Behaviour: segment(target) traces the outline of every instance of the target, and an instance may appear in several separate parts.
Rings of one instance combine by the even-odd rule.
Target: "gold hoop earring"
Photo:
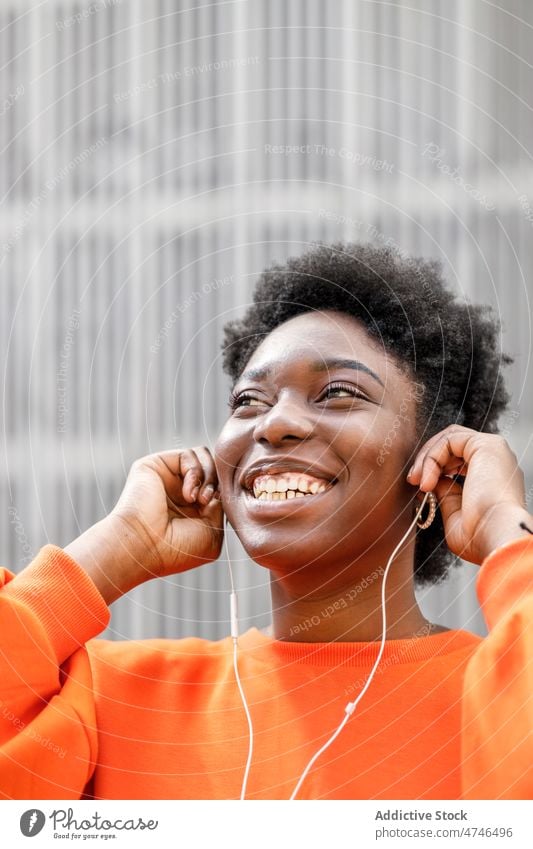
[[[417,527],[423,530],[429,528],[433,521],[436,515],[438,501],[434,493],[430,491],[428,500],[429,504],[429,512],[424,522],[417,521]]]

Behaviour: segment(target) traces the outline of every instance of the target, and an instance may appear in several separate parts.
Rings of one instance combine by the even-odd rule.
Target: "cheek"
[[[337,454],[345,460],[350,473],[350,487],[356,489],[364,479],[366,484],[381,490],[394,484],[401,474],[401,470],[407,461],[408,451],[405,440],[405,434],[399,429],[394,427],[394,418],[384,421],[376,417],[371,428],[366,421],[364,427],[352,426],[341,435],[333,436],[330,443]]]
[[[329,443],[335,452],[346,461],[348,465],[355,469],[362,466],[376,467],[376,461],[385,438],[387,429],[383,429],[382,423],[375,418],[348,422],[343,427],[339,427],[335,433],[330,432]]]
[[[239,457],[242,452],[242,441],[235,432],[230,421],[223,428],[218,437],[214,446],[214,459],[218,477],[222,486],[226,485],[232,477]]]

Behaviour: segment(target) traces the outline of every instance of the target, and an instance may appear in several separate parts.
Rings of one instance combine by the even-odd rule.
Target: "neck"
[[[309,570],[300,569],[287,576],[271,575],[271,587],[273,617],[272,636],[279,640],[302,642],[324,642],[339,641],[348,642],[381,640],[383,630],[382,605],[382,590],[384,573],[390,554],[385,558],[374,555],[358,558],[356,562],[342,567],[328,563],[325,570],[316,562]],[[402,639],[427,635],[441,629],[430,625],[420,610],[415,596],[413,575],[414,539],[392,561],[386,581],[386,639]],[[335,579],[341,573],[343,580]],[[326,583],[326,575],[332,576]],[[320,575],[320,585],[316,584]]]

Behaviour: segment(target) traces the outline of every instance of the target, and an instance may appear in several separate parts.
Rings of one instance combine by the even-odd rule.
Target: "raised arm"
[[[524,476],[516,457],[502,437],[478,432],[459,426],[451,426],[430,439],[419,454],[408,480],[423,491],[435,490],[443,518],[447,545],[456,555],[481,565],[477,581],[477,593],[490,633],[478,647],[466,668],[462,700],[462,797],[466,799],[533,799],[533,518],[526,509]],[[463,484],[451,481],[449,476],[458,474],[464,479]]]
[[[16,576],[0,567],[0,798],[80,799],[98,763],[96,716],[89,655],[84,644],[103,630],[109,622],[108,604],[145,580],[186,570],[217,559],[222,543],[222,504],[215,498],[217,483],[214,463],[207,449],[190,449],[146,456],[133,464],[123,492],[114,510],[63,550],[53,545],[45,545],[32,563]]]
[[[96,762],[97,738],[91,672],[84,643],[99,633],[107,624],[109,616],[108,608],[91,580],[80,567],[59,548],[49,544],[42,548],[33,562],[17,578],[4,569],[0,570],[0,628],[0,790],[3,798],[79,798]]]

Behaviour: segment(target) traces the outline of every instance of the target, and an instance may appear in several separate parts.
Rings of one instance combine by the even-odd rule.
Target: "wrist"
[[[478,543],[481,561],[487,557],[496,549],[517,539],[531,537],[530,531],[533,531],[533,518],[522,505],[504,502],[490,509],[482,520],[482,527],[479,532]]]
[[[65,552],[85,570],[108,605],[112,603],[148,577],[140,574],[139,566],[134,551],[134,543],[126,525],[109,516],[95,524],[64,548]]]

